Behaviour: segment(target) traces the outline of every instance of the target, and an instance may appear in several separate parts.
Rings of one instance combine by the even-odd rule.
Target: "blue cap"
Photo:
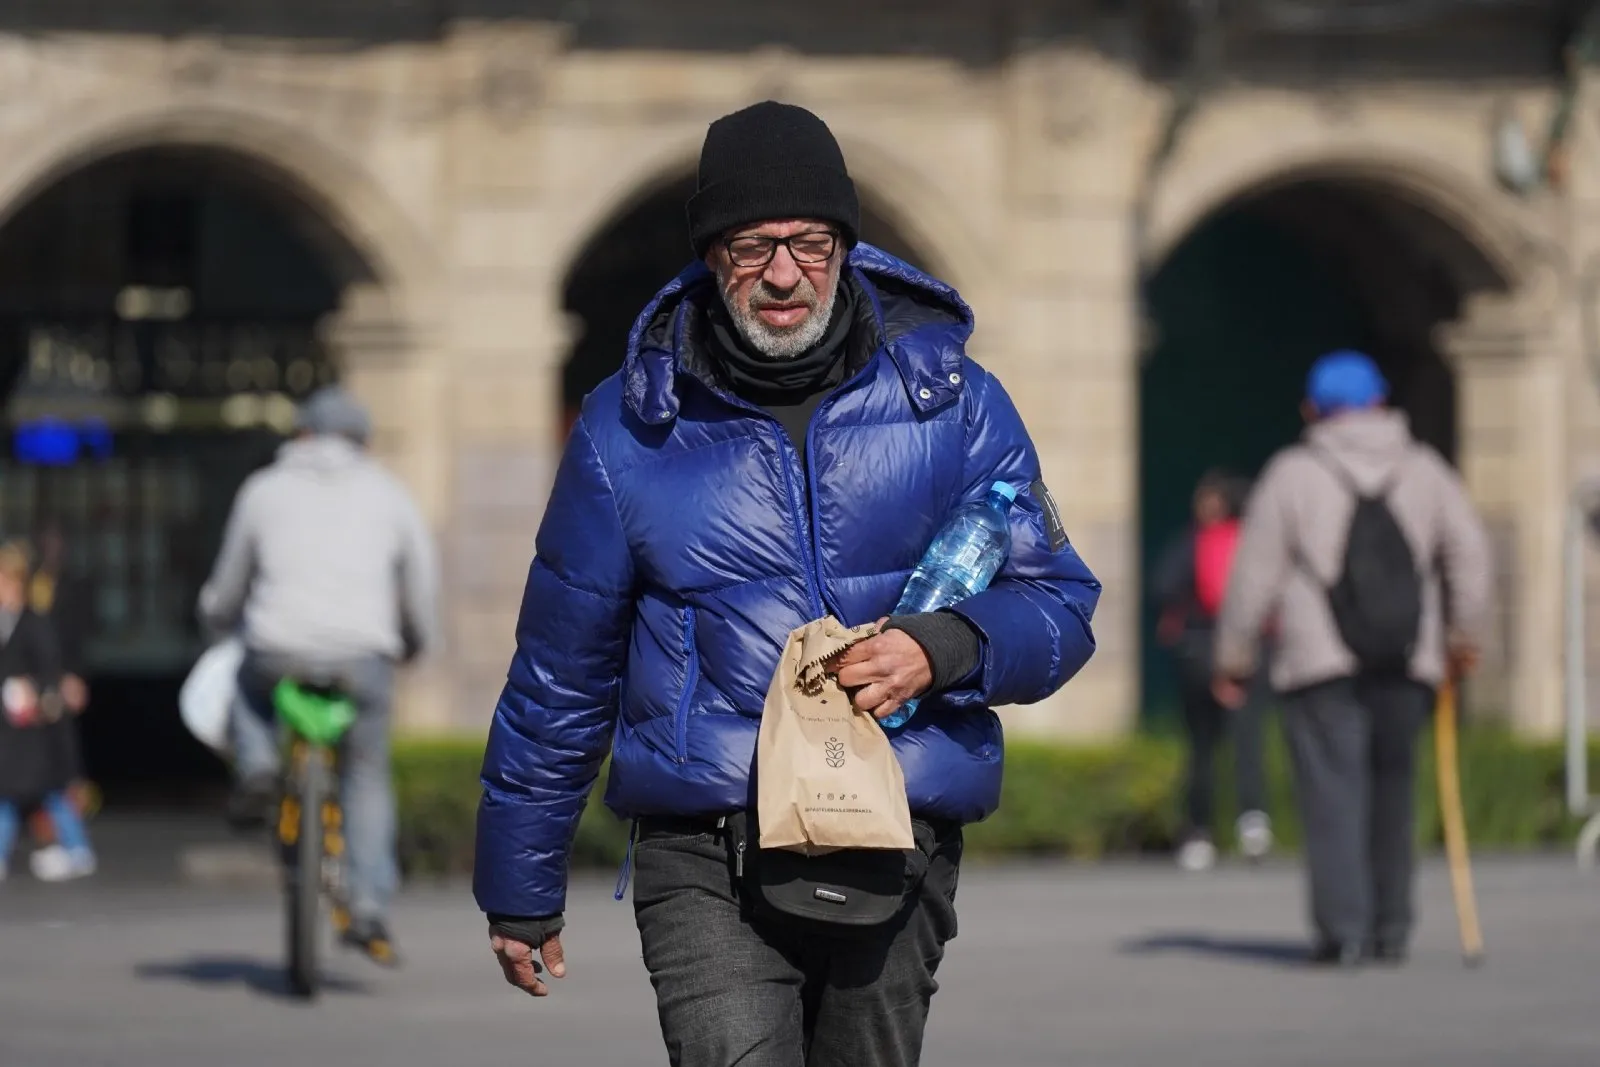
[[[991,485],[990,492],[1000,494],[1009,502],[1014,502],[1017,494],[1015,489],[1009,484],[1003,481],[996,481]]]
[[[1390,387],[1372,359],[1361,352],[1346,349],[1328,353],[1317,360],[1309,373],[1306,392],[1307,398],[1320,414],[1327,415],[1342,409],[1370,407],[1384,400]]]

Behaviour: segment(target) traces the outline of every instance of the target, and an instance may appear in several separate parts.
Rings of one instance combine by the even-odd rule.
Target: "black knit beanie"
[[[849,248],[856,244],[859,230],[859,202],[839,146],[825,123],[808,109],[767,100],[718,119],[708,129],[699,162],[697,190],[687,203],[689,230],[696,257],[703,257],[714,241],[731,228],[772,219],[818,218],[838,224]]]

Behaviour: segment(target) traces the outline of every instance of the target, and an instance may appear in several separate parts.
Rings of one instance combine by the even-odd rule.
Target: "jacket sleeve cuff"
[[[970,624],[983,637],[983,661],[979,683],[974,688],[973,699],[992,706],[1034,702],[1052,692],[1052,680],[1059,673],[1062,655],[1058,634],[1050,619],[1020,590],[1001,585],[993,586],[952,606],[952,610]]]
[[[487,917],[491,934],[537,947],[550,937],[564,930],[564,914],[539,917],[515,917],[489,913]]]
[[[917,642],[928,658],[932,675],[928,694],[941,693],[967,680],[980,665],[982,656],[981,638],[971,624],[959,616],[949,612],[936,612],[892,616],[884,626],[885,630],[900,630]]]

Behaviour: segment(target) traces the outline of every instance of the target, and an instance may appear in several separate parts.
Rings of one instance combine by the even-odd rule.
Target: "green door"
[[[1141,555],[1145,575],[1167,542],[1187,527],[1192,489],[1206,469],[1219,466],[1253,477],[1275,450],[1293,441],[1303,427],[1298,409],[1308,368],[1319,354],[1337,347],[1369,348],[1368,317],[1337,271],[1310,247],[1247,211],[1230,211],[1208,221],[1178,247],[1153,280],[1149,296],[1156,341],[1141,369],[1140,453]],[[1147,601],[1142,612],[1142,673],[1145,719],[1164,717],[1176,707],[1176,688],[1169,662],[1154,640],[1155,610]]]

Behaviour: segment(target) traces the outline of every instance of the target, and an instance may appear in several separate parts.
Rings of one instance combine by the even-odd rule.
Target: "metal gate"
[[[90,671],[123,674],[163,674],[185,671],[201,649],[193,605],[215,554],[233,497],[244,478],[267,461],[292,422],[295,401],[335,376],[308,319],[212,318],[165,321],[119,317],[0,320],[0,342],[13,384],[5,406],[6,441],[0,448],[0,536],[29,537],[46,522],[60,530],[67,550],[67,568],[89,591],[85,653]]]

